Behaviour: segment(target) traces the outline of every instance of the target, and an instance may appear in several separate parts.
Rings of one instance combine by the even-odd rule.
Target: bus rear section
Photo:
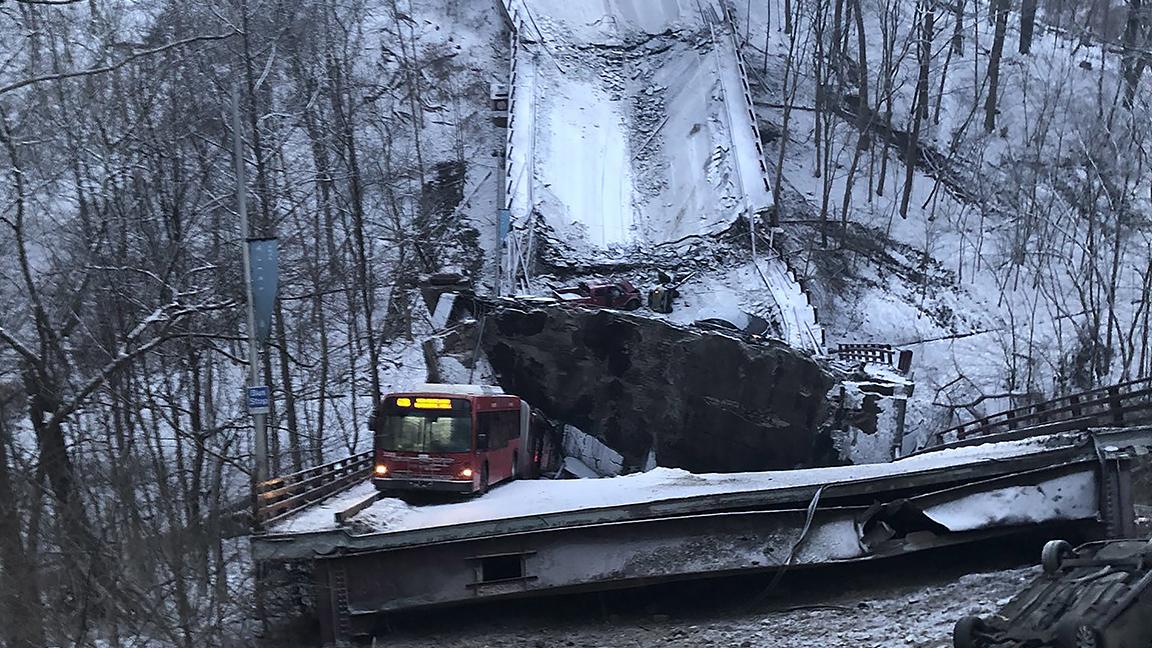
[[[493,393],[490,387],[483,394],[461,393],[466,385],[451,390],[389,394],[382,402],[373,420],[374,460],[373,482],[380,491],[426,491],[465,494],[484,492],[490,486],[516,477],[525,466],[521,458],[522,401],[517,397]]]

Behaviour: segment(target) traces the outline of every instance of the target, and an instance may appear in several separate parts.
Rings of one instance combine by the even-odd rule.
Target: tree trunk
[[[0,631],[0,643],[14,648],[41,648],[47,644],[45,635],[37,561],[27,554],[20,533],[22,526],[17,505],[18,500],[14,492],[7,449],[10,441],[7,404],[0,400],[0,572],[6,575],[6,585],[0,589],[0,602],[8,622]]]
[[[284,409],[283,416],[286,423],[290,448],[289,449],[293,470],[298,472],[304,468],[304,451],[302,447],[299,431],[296,398],[292,381],[290,359],[288,348],[289,344],[284,322],[282,303],[278,300],[275,305],[276,334],[281,386],[284,392]]]
[[[928,112],[928,102],[929,64],[932,53],[932,43],[934,35],[934,10],[930,1],[924,1],[921,6],[920,38],[918,40],[917,54],[919,63],[919,69],[915,101],[911,117],[912,123],[905,149],[905,178],[899,211],[901,218],[907,218],[914,178],[915,165],[918,158],[918,146],[922,123],[926,119]]]
[[[869,98],[868,83],[869,75],[867,59],[867,46],[860,0],[850,0],[849,10],[853,13],[857,34],[859,91],[856,112],[857,143],[847,175],[844,196],[841,208],[841,225],[842,233],[846,233],[848,218],[855,178],[863,152],[871,146],[869,131],[872,120]]]
[[[998,98],[998,91],[1000,68],[1006,31],[1007,21],[1010,5],[1009,0],[996,0],[995,11],[995,28],[993,46],[989,57],[987,78],[989,89],[985,107],[985,116],[984,125],[986,133],[991,133],[995,130]]]
[[[956,0],[954,7],[954,29],[951,43],[952,51],[959,55],[963,56],[965,47],[964,44],[964,18],[965,0]]]
[[[1128,109],[1132,107],[1136,90],[1145,65],[1145,56],[1141,50],[1140,36],[1145,32],[1145,25],[1146,21],[1142,4],[1144,0],[1129,0],[1129,4],[1122,45],[1124,52],[1122,63],[1123,74],[1125,83],[1124,104]]]
[[[369,262],[367,235],[365,229],[365,212],[362,180],[360,171],[355,133],[350,112],[353,102],[343,78],[342,62],[330,56],[328,68],[332,73],[332,106],[341,135],[340,142],[348,170],[356,268],[355,276],[364,313],[366,346],[369,354],[369,374],[373,407],[379,404],[381,393],[380,371],[377,343],[377,333],[374,322],[375,297],[369,277],[375,275],[368,270]]]
[[[796,52],[797,40],[793,34],[789,39],[789,51],[787,56],[784,74],[783,85],[785,92],[785,101],[782,118],[782,124],[773,182],[773,197],[775,205],[772,212],[771,223],[772,228],[778,226],[780,221],[783,203],[782,196],[783,168],[789,137],[790,120],[797,91],[799,74],[796,70]]]
[[[1019,48],[1019,53],[1024,54],[1029,54],[1033,40],[1034,31],[1037,8],[1037,0],[1023,0],[1021,8]]]

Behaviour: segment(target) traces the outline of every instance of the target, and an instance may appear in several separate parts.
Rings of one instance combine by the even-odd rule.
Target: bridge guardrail
[[[1085,426],[1098,425],[1120,426],[1128,424],[1152,421],[1152,378],[1143,378],[1060,397],[1030,405],[1009,409],[942,430],[932,435],[922,450],[951,442],[1034,428],[1040,434],[1054,423],[1073,421]]]
[[[897,349],[889,344],[851,343],[840,343],[833,353],[838,359],[858,362],[887,364],[892,366],[905,373],[911,368],[912,351]]]
[[[342,459],[292,473],[274,477],[256,485],[255,502],[255,519],[259,526],[284,518],[370,477],[372,468],[372,451],[365,451]]]

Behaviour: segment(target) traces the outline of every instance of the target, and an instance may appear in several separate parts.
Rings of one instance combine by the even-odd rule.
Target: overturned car
[[[1041,558],[1043,573],[997,614],[987,617],[968,616],[959,620],[954,628],[953,641],[954,648],[1030,648],[1048,646],[1059,648],[1146,648],[1152,645],[1152,542],[1144,540],[1117,540],[1087,543],[1075,549],[1064,540],[1052,540],[1044,546]]]

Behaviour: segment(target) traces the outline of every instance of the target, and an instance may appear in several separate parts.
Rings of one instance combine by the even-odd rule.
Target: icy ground
[[[722,609],[708,612],[663,613],[664,606],[655,603],[654,613],[612,614],[613,602],[602,603],[595,599],[555,600],[553,606],[584,605],[583,619],[569,619],[561,623],[537,617],[511,620],[493,628],[490,623],[453,623],[432,635],[406,630],[386,641],[393,648],[436,646],[444,648],[494,648],[513,647],[556,648],[644,648],[656,646],[682,648],[876,648],[885,647],[938,648],[951,647],[951,630],[957,619],[968,614],[986,614],[996,610],[1039,572],[1035,567],[966,575],[929,573],[919,582],[895,585],[888,579],[876,578],[870,585],[847,582],[839,592],[825,585],[821,591],[779,594],[745,612],[740,604],[722,603]],[[681,584],[680,589],[687,597],[698,587],[702,605],[710,608],[708,584]]]

